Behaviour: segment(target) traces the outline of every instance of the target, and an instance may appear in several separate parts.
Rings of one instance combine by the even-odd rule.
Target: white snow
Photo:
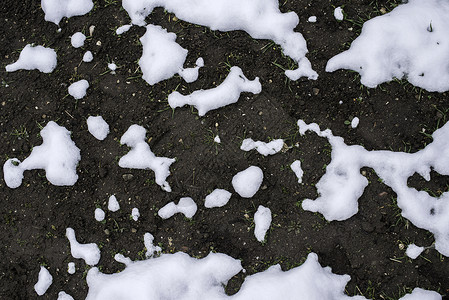
[[[171,192],[171,188],[166,179],[170,174],[169,167],[176,160],[171,158],[161,157],[156,157],[154,153],[151,150],[149,145],[145,141],[146,131],[144,127],[135,124],[130,126],[121,138],[120,143],[132,148],[126,155],[120,158],[119,162],[119,166],[123,168],[150,169],[154,171],[155,175],[155,181],[164,191]]]
[[[114,212],[118,211],[120,208],[120,206],[115,195],[111,195],[109,198],[108,203],[108,210]]]
[[[53,281],[53,277],[45,267],[42,266],[41,265],[37,283],[34,285],[34,289],[39,296],[41,296],[45,293],[52,283]]]
[[[111,71],[115,71],[117,69],[117,65],[114,63],[108,63],[108,67]]]
[[[298,32],[293,32],[299,21],[298,15],[294,12],[280,13],[278,0],[248,0],[244,2],[237,0],[166,0],[162,1],[150,0],[122,0],[122,6],[128,12],[133,24],[144,26],[146,17],[152,12],[155,7],[162,6],[167,11],[175,14],[177,18],[194,24],[206,26],[213,30],[227,31],[244,30],[252,37],[256,39],[270,39],[281,46],[284,54],[293,59],[298,65],[298,69],[284,72],[290,79],[296,80],[303,76],[313,79],[317,79],[318,75],[311,67],[310,62],[305,56],[308,51],[304,37]]]
[[[334,9],[334,16],[336,20],[341,21],[344,19],[343,10],[341,7],[338,7]]]
[[[90,269],[86,278],[89,288],[86,300],[127,299],[152,299],[156,300],[169,299],[185,300],[196,299],[221,300],[229,299],[242,300],[254,299],[263,300],[305,299],[312,300],[335,299],[341,300],[350,299],[367,299],[361,296],[350,297],[344,294],[345,286],[350,279],[350,275],[337,275],[332,273],[329,267],[324,268],[319,264],[317,255],[313,253],[309,254],[306,261],[300,266],[284,272],[279,265],[272,266],[265,271],[246,277],[238,293],[229,297],[225,293],[225,286],[232,277],[242,271],[241,261],[220,253],[210,253],[207,257],[200,259],[193,258],[182,252],[178,252],[174,254],[163,254],[159,257],[135,262],[124,260],[126,267],[122,272],[113,274],[103,274],[95,267]]]
[[[190,83],[194,81],[198,78],[198,74],[199,68],[203,66],[204,62],[202,58],[197,59],[197,67],[184,69],[183,66],[187,57],[188,51],[180,46],[176,41],[176,34],[168,31],[160,26],[148,25],[146,28],[146,34],[140,38],[143,48],[143,54],[139,61],[139,65],[142,71],[143,75],[142,77],[148,84],[153,85],[159,82],[170,78],[177,74],[179,74],[186,82]]]
[[[94,213],[95,217],[96,220],[100,222],[104,220],[105,218],[105,212],[100,208],[96,208]]]
[[[139,217],[140,217],[140,213],[138,208],[133,208],[131,214],[132,218],[134,221],[138,221]]]
[[[131,24],[127,24],[127,25],[120,26],[120,27],[116,29],[116,34],[119,35],[120,35],[128,31],[132,26]]]
[[[151,233],[145,233],[144,236],[144,244],[147,251],[146,252],[146,257],[148,258],[152,257],[156,254],[158,254],[162,251],[161,247],[153,245],[154,237]]]
[[[359,124],[359,120],[360,121],[358,117],[354,117],[351,122],[351,126],[352,128],[356,128]]]
[[[218,135],[214,137],[214,142],[217,143],[221,143],[221,140],[219,136]]]
[[[73,262],[69,262],[68,264],[68,268],[67,270],[69,274],[74,274],[76,271],[75,263]]]
[[[443,92],[449,90],[449,17],[449,2],[437,0],[422,1],[418,0],[411,0],[406,4],[400,5],[387,14],[376,17],[364,23],[361,35],[352,44],[350,49],[331,58],[327,63],[326,71],[332,72],[338,69],[348,69],[358,72],[361,76],[361,83],[368,87],[373,88],[382,83],[390,81],[394,78],[405,78],[412,84],[430,91]]]
[[[259,189],[263,181],[263,171],[259,167],[255,166],[251,166],[246,169],[237,173],[232,180],[232,184],[235,191],[242,197],[246,198],[250,198],[254,196]]]
[[[109,133],[109,126],[101,116],[89,116],[87,120],[88,130],[96,139],[100,140],[104,140],[107,136]]]
[[[80,99],[84,97],[87,93],[87,90],[89,86],[89,84],[87,80],[81,79],[83,80],[80,80],[71,84],[68,88],[68,93],[75,99]]]
[[[422,247],[416,245],[412,243],[413,244],[408,245],[407,249],[406,250],[406,255],[412,259],[416,259],[425,249],[426,248]]]
[[[218,87],[207,90],[199,90],[185,96],[176,91],[171,93],[168,97],[168,102],[171,108],[181,107],[185,105],[193,105],[198,111],[199,116],[204,116],[208,111],[220,108],[238,101],[241,92],[250,92],[254,94],[257,94],[261,92],[262,88],[258,77],[251,81],[246,78],[239,67],[234,66],[230,70],[230,72],[224,81]]]
[[[83,61],[86,62],[91,62],[93,59],[93,55],[91,51],[86,51],[83,56]]]
[[[83,33],[79,32],[77,32],[71,36],[71,45],[75,48],[79,48],[84,46],[84,44],[86,37]]]
[[[302,169],[300,160],[295,160],[290,166],[293,171],[298,179],[298,183],[302,183],[302,178],[304,173]]]
[[[62,291],[58,293],[58,297],[57,300],[74,300],[74,298],[70,295],[66,293],[63,291]]]
[[[373,168],[379,178],[397,194],[397,203],[403,217],[409,220],[416,226],[432,232],[435,238],[435,249],[445,256],[449,256],[449,218],[447,212],[449,208],[449,192],[445,192],[438,198],[430,196],[426,191],[421,191],[408,187],[407,182],[408,178],[417,172],[427,181],[431,180],[430,175],[431,170],[443,175],[449,175],[449,122],[432,134],[433,141],[420,151],[412,153],[385,151],[367,151],[361,146],[355,145],[349,146],[345,144],[343,138],[334,136],[329,129],[321,131],[318,125],[314,123],[308,125],[299,119],[298,124],[301,136],[308,130],[314,131],[320,136],[327,138],[332,147],[331,155],[332,159],[330,163],[326,168],[326,172],[316,185],[319,196],[316,200],[305,199],[302,203],[302,207],[306,210],[322,213],[327,220],[345,220],[358,212],[358,199],[363,193],[364,189],[368,184],[368,180],[359,172],[362,167]]]
[[[57,64],[57,55],[55,51],[50,48],[46,48],[42,46],[34,46],[27,44],[22,50],[17,61],[13,63],[6,66],[6,72],[12,72],[23,69],[26,70],[32,70],[36,69],[44,73],[51,73],[55,68]]]
[[[254,233],[256,238],[259,242],[263,242],[265,239],[266,232],[267,232],[271,225],[272,217],[271,210],[268,208],[261,205],[259,205],[258,209],[255,214],[254,217],[255,228]]]
[[[66,236],[70,243],[71,253],[74,258],[78,258],[84,260],[86,264],[92,266],[96,265],[99,261],[101,256],[100,250],[95,243],[86,244],[82,244],[78,243],[76,239],[75,232],[72,228],[66,228]]]
[[[81,158],[79,149],[70,138],[70,132],[65,128],[58,125],[51,120],[40,132],[43,142],[40,146],[33,147],[31,154],[22,162],[15,158],[8,159],[3,166],[4,179],[8,187],[12,188],[16,188],[21,185],[23,178],[23,174],[25,170],[40,169],[45,169],[47,179],[54,185],[63,186],[74,185],[79,177],[76,173],[76,166]]]
[[[419,288],[415,288],[412,292],[411,294],[408,294],[398,300],[441,300],[442,296],[438,293],[434,291],[430,291]]]
[[[222,189],[216,189],[208,195],[206,196],[205,200],[205,204],[204,204],[206,208],[221,207],[227,204],[231,198],[232,194],[226,190]]]
[[[284,144],[284,140],[282,139],[278,139],[270,141],[272,142],[267,143],[260,141],[255,141],[250,138],[246,138],[248,139],[244,139],[240,148],[241,150],[246,151],[250,151],[254,149],[261,154],[265,156],[272,155],[273,155],[279,152],[282,148]]]
[[[317,17],[315,16],[311,16],[308,18],[308,22],[311,23],[315,23],[317,21]]]
[[[171,202],[167,204],[158,211],[158,215],[163,219],[167,219],[171,217],[176,213],[180,213],[184,214],[185,217],[189,219],[193,217],[197,210],[197,206],[193,199],[189,197],[184,197],[179,200],[178,204]]]
[[[78,16],[83,15],[89,12],[93,8],[93,4],[92,0],[41,0],[41,6],[45,14],[45,20],[52,22],[58,25],[62,18],[65,17],[69,18],[73,16]]]

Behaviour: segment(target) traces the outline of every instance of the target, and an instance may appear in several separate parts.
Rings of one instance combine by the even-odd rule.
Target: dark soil
[[[0,1],[0,52],[1,56],[0,79],[0,153],[3,163],[8,157],[27,158],[33,146],[41,144],[40,128],[52,119],[72,132],[72,139],[81,150],[82,159],[77,169],[79,178],[75,186],[57,187],[46,181],[44,170],[26,171],[22,186],[10,190],[1,179],[0,232],[0,299],[37,299],[33,287],[37,280],[40,265],[46,265],[55,280],[42,299],[56,299],[59,291],[64,290],[76,299],[84,299],[88,290],[84,277],[88,268],[83,261],[72,258],[65,232],[67,227],[74,228],[80,243],[94,242],[101,246],[100,270],[107,273],[119,271],[123,266],[113,260],[113,254],[120,252],[134,259],[143,259],[143,234],[150,231],[166,253],[181,251],[200,258],[212,251],[222,252],[240,260],[250,275],[278,262],[286,270],[302,263],[309,252],[317,252],[322,266],[330,266],[334,273],[351,275],[346,293],[380,299],[396,299],[415,287],[430,289],[449,296],[449,260],[433,249],[428,249],[416,260],[407,259],[404,247],[411,243],[428,246],[434,242],[433,236],[402,218],[392,190],[380,182],[372,169],[363,170],[370,182],[359,202],[359,213],[346,221],[329,223],[320,215],[304,211],[300,206],[302,199],[318,197],[315,186],[330,161],[330,145],[314,134],[298,135],[297,119],[319,123],[322,129],[329,128],[349,144],[359,144],[368,149],[416,152],[432,141],[428,135],[445,123],[449,108],[447,94],[430,93],[412,86],[405,81],[391,82],[375,89],[367,89],[361,85],[357,74],[348,71],[324,72],[328,59],[345,49],[360,32],[360,21],[379,14],[380,8],[391,9],[395,3],[384,0],[317,1],[313,0],[282,1],[281,11],[294,10],[300,18],[298,29],[308,41],[309,59],[320,76],[317,81],[302,79],[295,82],[287,80],[278,64],[286,67],[291,63],[271,41],[253,39],[244,32],[217,32],[173,19],[172,15],[158,8],[147,19],[148,23],[160,25],[179,36],[177,41],[189,51],[187,66],[192,66],[200,55],[206,63],[195,83],[187,84],[178,76],[150,87],[142,78],[137,62],[143,52],[139,40],[146,28],[133,26],[130,31],[120,36],[115,35],[114,29],[131,21],[119,1],[95,1],[95,8],[88,15],[62,20],[60,34],[55,24],[46,22],[38,0]],[[194,108],[185,107],[173,111],[168,107],[167,95],[175,89],[184,94],[218,85],[226,76],[231,65],[240,66],[248,78],[259,77],[263,87],[260,95],[242,94],[238,103],[211,112],[199,118]],[[168,180],[174,192],[166,193],[155,184],[153,171],[121,169],[117,162],[129,149],[119,144],[120,137],[132,123],[146,127],[149,144],[157,156],[177,157]],[[250,165],[260,166],[264,172],[263,186],[252,199],[243,199],[234,193],[229,203],[222,208],[206,209],[203,205],[204,197],[217,187],[232,191],[231,178]],[[5,66],[17,59],[21,49],[29,42],[53,48],[58,52],[58,66],[51,75],[33,71],[5,72]],[[268,157],[238,149],[244,137],[267,141],[272,138],[284,138],[289,146],[299,143],[299,147]],[[177,201],[184,196],[192,197],[200,208],[191,221],[179,214],[164,221],[157,216],[157,210],[170,201]],[[254,238],[252,217],[260,203],[273,211],[273,222],[265,245]],[[104,141],[97,141],[87,130],[86,119],[91,115],[101,115],[110,124],[111,132]],[[409,180],[410,185],[437,194],[445,190],[449,182],[447,177],[432,174],[435,180],[429,184],[416,175]],[[91,83],[87,96],[78,102],[66,94],[69,83],[85,78]],[[94,208],[100,207],[107,211],[107,200],[112,193],[117,196],[122,208],[116,213],[107,212],[105,223],[94,220]],[[90,25],[95,25],[95,30],[82,49],[71,48],[70,36],[78,30],[88,34]],[[302,160],[305,184],[299,184],[289,166],[296,158]],[[334,5],[343,5],[348,21],[338,22],[333,17]],[[236,276],[227,287],[228,293],[236,293],[244,276]],[[87,49],[94,53],[94,62],[82,64],[82,56]],[[139,207],[142,217],[136,222],[129,218],[133,207]],[[356,115],[361,119],[360,125],[354,130],[346,123]],[[67,274],[67,262],[76,261],[77,271],[74,275]],[[113,61],[120,67],[115,75],[108,72],[107,63]],[[211,142],[216,133],[223,142],[217,146]],[[307,23],[307,17],[317,15],[318,23]]]

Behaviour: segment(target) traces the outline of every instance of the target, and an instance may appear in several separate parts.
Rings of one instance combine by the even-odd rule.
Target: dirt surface
[[[415,287],[430,289],[449,296],[449,260],[430,248],[414,261],[405,257],[405,247],[410,243],[427,246],[433,245],[433,236],[402,218],[395,202],[395,193],[381,182],[372,169],[362,169],[370,183],[359,201],[359,213],[347,220],[328,222],[320,215],[304,211],[300,206],[302,199],[318,197],[315,186],[330,161],[330,144],[311,133],[300,137],[296,123],[298,119],[319,123],[322,129],[329,128],[348,143],[362,145],[367,149],[416,152],[432,141],[429,134],[445,123],[449,108],[447,94],[430,93],[412,86],[405,81],[391,82],[375,89],[367,89],[361,85],[357,74],[349,71],[324,72],[326,61],[346,48],[360,32],[360,22],[394,8],[395,2],[363,0],[338,1],[312,0],[281,1],[282,12],[293,10],[301,17],[297,29],[307,40],[309,52],[307,56],[320,77],[317,81],[303,79],[293,82],[286,78],[281,67],[287,68],[292,64],[271,41],[253,39],[244,32],[216,32],[178,20],[161,9],[156,9],[147,19],[148,23],[160,25],[178,35],[177,43],[189,50],[187,66],[193,66],[198,57],[204,57],[205,64],[196,83],[187,84],[178,76],[150,87],[143,79],[137,63],[143,50],[139,40],[146,28],[134,26],[125,34],[117,36],[114,29],[131,21],[119,1],[95,1],[95,8],[88,15],[61,20],[61,33],[55,24],[45,21],[39,0],[18,1],[6,0],[0,2],[0,80],[0,152],[2,163],[12,156],[22,160],[30,154],[32,147],[41,144],[40,129],[51,119],[72,132],[72,139],[81,150],[81,160],[77,170],[79,178],[75,186],[57,187],[46,181],[44,170],[26,171],[22,186],[12,190],[0,179],[0,299],[38,299],[33,289],[41,265],[45,265],[53,276],[53,284],[41,299],[56,299],[59,291],[64,290],[76,299],[84,299],[89,289],[84,279],[89,266],[71,256],[65,229],[73,227],[81,243],[96,242],[101,248],[100,269],[108,274],[124,268],[112,258],[119,251],[133,259],[144,259],[143,234],[150,231],[166,253],[181,251],[200,258],[215,250],[241,260],[249,275],[278,263],[286,270],[302,263],[309,252],[317,252],[322,266],[330,266],[334,273],[351,275],[346,293],[378,299],[397,299]],[[240,66],[249,79],[260,77],[263,91],[257,95],[244,93],[236,103],[199,117],[195,109],[187,107],[170,110],[167,95],[175,89],[184,94],[217,86],[226,76],[232,65]],[[174,192],[167,193],[154,183],[154,173],[150,170],[121,169],[117,160],[130,149],[119,144],[120,137],[132,123],[147,128],[148,143],[155,155],[176,158],[168,180]],[[21,49],[29,42],[54,48],[58,55],[58,66],[51,75],[29,70],[6,73],[4,67],[17,59]],[[233,175],[251,165],[259,166],[265,173],[262,187],[252,199],[241,198],[233,191],[231,180]],[[157,216],[157,210],[169,202],[185,196],[192,197],[200,207],[191,221],[178,214],[166,221]],[[256,152],[243,152],[239,148],[244,137],[264,141],[282,137],[290,148],[274,156],[264,157]],[[253,216],[259,204],[269,207],[273,214],[272,226],[265,244],[258,243],[254,236]],[[430,184],[416,174],[409,181],[410,185],[436,195],[446,190],[449,179],[434,173]],[[111,132],[104,141],[97,141],[87,130],[86,118],[91,115],[101,115],[110,124]],[[217,187],[234,192],[230,202],[222,208],[206,209],[203,204],[205,196]],[[67,95],[68,84],[86,78],[90,83],[87,96],[78,101]],[[81,49],[71,47],[70,36],[79,30],[88,35],[91,24],[96,28]],[[303,184],[299,184],[289,165],[296,159],[301,160],[304,171]],[[112,193],[117,196],[122,209],[114,213],[107,211],[107,200]],[[338,23],[333,16],[333,7],[344,4],[346,20]],[[232,279],[227,288],[229,294],[237,291],[244,277],[240,275]],[[98,223],[93,217],[96,206],[106,210],[106,220]],[[82,64],[82,56],[87,49],[93,52],[94,62]],[[142,217],[136,222],[129,217],[133,207],[139,208]],[[67,274],[67,264],[74,260],[78,271],[73,275]],[[355,116],[360,117],[360,125],[354,130],[347,123]],[[107,63],[114,61],[119,67],[114,75],[108,71]],[[223,143],[214,145],[213,138],[217,133]],[[307,18],[316,15],[318,23],[308,23]]]

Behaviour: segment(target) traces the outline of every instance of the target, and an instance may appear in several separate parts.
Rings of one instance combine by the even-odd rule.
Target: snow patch
[[[317,21],[317,17],[315,16],[311,16],[308,18],[308,22],[311,23],[315,23]]]
[[[230,199],[232,194],[226,190],[222,189],[215,189],[213,192],[206,196],[205,200],[205,204],[204,204],[206,208],[221,207],[225,205],[229,202]]]
[[[74,298],[70,295],[66,293],[63,291],[62,291],[58,293],[58,297],[57,300],[74,300]]]
[[[73,83],[68,87],[68,92],[73,98],[78,100],[79,99],[83,98],[87,93],[87,88],[88,90],[89,85],[88,81],[83,79]]]
[[[89,116],[87,120],[88,130],[96,139],[100,140],[104,140],[107,136],[109,133],[109,126],[101,116]]]
[[[217,143],[221,143],[221,140],[219,136],[218,135],[214,137],[214,142]]]
[[[246,151],[250,151],[254,149],[255,149],[261,154],[265,156],[272,155],[273,155],[279,152],[282,148],[284,144],[284,140],[282,139],[277,139],[267,143],[259,141],[255,141],[250,138],[243,140],[242,144],[240,148],[241,150]]]
[[[52,22],[58,25],[62,18],[65,17],[69,18],[73,16],[78,16],[86,14],[93,8],[93,4],[92,0],[41,0],[41,6],[45,14],[45,20]]]
[[[320,212],[328,221],[337,220],[345,220],[358,212],[358,199],[363,193],[364,189],[368,184],[368,180],[359,172],[362,167],[373,168],[376,173],[397,195],[397,203],[403,217],[409,220],[416,226],[432,232],[435,238],[435,249],[444,255],[449,257],[449,220],[447,212],[449,211],[449,192],[445,192],[438,198],[430,196],[426,191],[421,191],[408,187],[407,182],[408,178],[417,173],[429,182],[431,170],[443,175],[449,175],[449,122],[432,134],[433,142],[429,144],[423,149],[415,153],[384,151],[368,151],[358,145],[349,146],[345,144],[343,138],[334,136],[329,129],[322,131],[316,123],[308,124],[299,119],[298,123],[300,135],[304,135],[307,130],[313,131],[322,137],[327,138],[332,147],[331,155],[332,159],[330,163],[326,168],[326,172],[316,185],[319,196],[316,200],[305,199],[302,203],[303,209],[315,212]]]
[[[138,221],[139,217],[140,217],[140,213],[138,208],[133,208],[131,214],[132,218],[134,221]]]
[[[108,203],[108,210],[114,212],[118,211],[120,208],[120,206],[117,200],[115,195],[111,195],[109,198]]]
[[[93,59],[93,55],[91,51],[86,51],[83,56],[83,61],[86,62],[91,62]]]
[[[434,291],[430,291],[419,288],[415,288],[412,292],[411,294],[408,294],[398,300],[441,300],[442,296],[438,293]]]
[[[72,228],[66,228],[66,236],[70,243],[71,253],[74,258],[78,258],[84,260],[86,264],[92,266],[96,265],[99,261],[101,256],[100,251],[98,247],[95,243],[86,244],[82,244],[78,243],[76,239],[75,232]]]
[[[204,116],[208,111],[220,108],[238,101],[241,92],[250,92],[254,94],[260,93],[262,88],[258,77],[251,81],[246,78],[239,67],[234,66],[230,70],[230,72],[226,78],[218,87],[207,90],[199,90],[185,96],[176,91],[172,93],[168,96],[168,102],[171,108],[181,107],[185,105],[193,105],[198,111],[199,116]]]
[[[51,73],[55,68],[57,64],[57,56],[55,51],[50,48],[46,48],[42,46],[34,46],[27,44],[23,49],[19,55],[19,59],[15,62],[6,66],[6,72],[12,72],[23,69],[26,70],[32,70],[36,69],[44,73]]]
[[[424,247],[421,247],[414,244],[409,244],[406,251],[406,255],[412,259],[416,259],[425,249]]]
[[[227,255],[219,253],[210,253],[207,257],[200,259],[193,258],[182,252],[178,252],[174,254],[163,254],[159,257],[135,262],[126,259],[126,268],[122,272],[113,274],[103,274],[96,267],[89,270],[86,278],[89,288],[86,300],[125,299],[153,299],[157,300],[168,299],[186,300],[193,299],[224,300],[228,299],[243,300],[252,299],[267,300],[304,299],[312,300],[333,299],[343,300],[348,299],[367,299],[360,296],[351,297],[344,294],[346,283],[350,280],[350,275],[337,275],[332,273],[329,267],[324,268],[319,264],[317,255],[313,253],[309,254],[306,261],[300,266],[284,272],[279,265],[272,266],[265,271],[246,277],[238,293],[229,297],[225,293],[225,286],[230,279],[242,270],[241,262]]]
[[[260,242],[264,242],[266,233],[270,227],[272,219],[272,215],[270,209],[261,205],[259,205],[258,209],[255,214],[254,217],[255,228],[254,232],[256,239]]]
[[[144,236],[144,244],[147,251],[146,252],[146,257],[148,258],[152,257],[156,254],[158,254],[162,251],[161,247],[153,245],[154,237],[151,233],[145,233]]]
[[[81,158],[80,154],[80,150],[70,138],[70,132],[65,128],[58,125],[51,120],[40,132],[43,142],[40,146],[33,147],[31,154],[22,162],[15,158],[8,159],[3,166],[4,178],[8,187],[13,188],[18,188],[22,183],[24,170],[41,169],[45,169],[47,179],[54,185],[61,186],[74,185],[78,178],[76,171],[76,166]]]
[[[96,220],[100,222],[104,220],[105,218],[105,212],[100,208],[96,208],[94,213],[95,217]]]
[[[131,24],[127,24],[127,25],[120,26],[120,27],[116,29],[116,34],[119,35],[120,35],[128,31],[132,26]]]
[[[34,289],[39,296],[41,296],[45,293],[52,283],[53,281],[53,277],[45,267],[42,266],[41,265],[37,283],[34,285]]]
[[[292,80],[296,80],[303,76],[313,79],[317,79],[318,75],[311,67],[310,63],[305,56],[308,51],[304,37],[299,33],[293,31],[299,22],[298,15],[294,12],[280,13],[279,4],[277,0],[248,0],[243,3],[239,0],[166,0],[162,1],[150,0],[122,0],[122,6],[128,13],[134,25],[145,26],[145,18],[157,7],[162,6],[167,11],[175,14],[177,18],[191,23],[208,27],[213,30],[227,31],[244,30],[252,37],[256,39],[270,39],[282,47],[283,53],[293,59],[298,65],[298,69],[286,71],[286,75]]]
[[[155,181],[164,191],[171,192],[171,188],[166,179],[170,174],[169,167],[176,160],[164,157],[156,157],[145,140],[146,131],[144,127],[135,124],[130,126],[121,138],[120,143],[132,148],[126,155],[120,158],[119,162],[119,166],[123,168],[146,169],[150,169],[154,171],[155,175]]]
[[[259,167],[251,166],[246,169],[237,173],[232,180],[232,184],[236,192],[242,197],[246,198],[250,198],[254,196],[259,189],[263,181],[263,171]]]
[[[153,85],[159,82],[170,78],[177,74],[178,74],[188,83],[194,82],[198,77],[198,69],[203,66],[204,62],[202,58],[197,59],[197,67],[184,69],[183,66],[187,57],[188,51],[180,46],[176,41],[176,34],[168,31],[160,26],[148,25],[146,28],[146,33],[140,38],[143,48],[143,54],[139,61],[139,65],[142,71],[143,75],[142,77],[148,84]]]
[[[412,0],[405,4],[399,5],[389,13],[374,18],[364,23],[361,35],[352,44],[350,49],[335,56],[328,61],[326,68],[327,73],[340,69],[348,69],[358,72],[361,76],[361,83],[368,87],[373,88],[382,83],[390,81],[396,78],[400,79],[405,78],[412,84],[430,91],[444,92],[449,90],[449,17],[449,2],[437,0],[420,1]]]
[[[356,128],[359,124],[359,120],[360,121],[358,117],[354,117],[351,122],[351,126],[352,128]]]
[[[83,33],[79,32],[76,32],[76,33],[72,35],[71,40],[71,45],[75,48],[79,48],[84,46],[84,43],[86,39],[86,37]]]
[[[340,7],[338,7],[334,9],[334,16],[336,20],[341,21],[344,19],[343,9]]]
[[[75,263],[74,262],[70,262],[69,261],[68,266],[67,272],[70,274],[74,274],[76,271]]]
[[[298,179],[298,183],[302,183],[302,178],[304,173],[302,169],[300,160],[295,160],[290,166],[292,170],[295,174]]]
[[[176,213],[180,213],[184,214],[186,218],[192,218],[196,212],[197,210],[197,206],[193,199],[189,197],[184,197],[179,200],[178,204],[171,202],[167,204],[158,211],[158,215],[163,219],[167,219],[171,217]]]

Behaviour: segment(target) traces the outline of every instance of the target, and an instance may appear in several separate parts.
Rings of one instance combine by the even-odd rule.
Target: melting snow
[[[438,198],[430,196],[427,192],[408,187],[407,179],[416,172],[429,182],[431,169],[442,175],[449,175],[449,122],[432,134],[433,142],[429,144],[423,149],[415,153],[410,153],[386,151],[367,151],[362,146],[356,145],[349,146],[345,144],[343,138],[334,136],[329,129],[321,131],[318,125],[314,123],[308,125],[299,119],[298,124],[301,136],[308,130],[314,131],[320,136],[327,138],[332,147],[331,155],[332,159],[327,167],[326,172],[316,185],[318,192],[320,196],[315,200],[304,199],[302,206],[305,210],[322,213],[328,221],[335,220],[345,220],[358,212],[358,199],[363,193],[364,189],[368,184],[368,180],[359,172],[362,167],[372,167],[386,185],[390,186],[397,195],[397,203],[402,212],[402,216],[408,219],[416,226],[427,230],[433,233],[435,238],[435,247],[442,255],[449,256],[449,200],[449,192],[445,192]]]
[[[308,18],[308,22],[313,23],[315,23],[317,21],[317,17],[315,16],[311,16]]]
[[[266,271],[246,277],[239,292],[232,296],[226,296],[224,287],[231,278],[242,270],[240,261],[220,253],[210,253],[207,257],[200,259],[193,258],[182,252],[172,254],[163,254],[159,257],[135,262],[126,259],[126,269],[120,273],[110,274],[103,274],[95,267],[89,270],[87,277],[89,288],[86,300],[135,299],[153,299],[157,300],[168,299],[186,300],[192,299],[223,300],[227,299],[244,300],[250,299],[269,300],[281,300],[301,298],[311,300],[334,299],[367,299],[361,296],[350,297],[344,294],[345,286],[350,279],[350,275],[337,275],[332,273],[329,267],[324,268],[319,264],[317,255],[313,253],[309,254],[306,261],[300,266],[284,272],[279,265],[272,266]]]
[[[45,267],[41,266],[40,271],[38,277],[38,282],[34,285],[34,289],[39,296],[41,296],[45,293],[52,283],[53,281],[53,277]]]
[[[83,56],[83,61],[86,62],[91,62],[93,59],[93,55],[91,51],[87,51]]]
[[[290,166],[293,171],[298,179],[298,183],[302,183],[303,171],[301,167],[301,163],[300,160],[296,160]]]
[[[334,16],[336,20],[341,21],[344,19],[343,10],[341,7],[338,7],[334,9]]]
[[[154,237],[151,233],[145,233],[144,236],[144,244],[147,251],[146,252],[146,257],[148,258],[152,257],[156,254],[160,253],[162,251],[161,247],[153,245]]]
[[[414,244],[409,244],[407,248],[406,253],[407,256],[413,259],[416,259],[425,249],[424,247],[420,247]]]
[[[105,212],[100,208],[96,208],[94,213],[95,217],[96,220],[100,222],[104,220],[105,218]]]
[[[178,74],[188,83],[195,81],[198,77],[198,69],[204,65],[202,58],[197,60],[197,66],[194,68],[184,69],[183,66],[187,57],[188,51],[176,43],[176,34],[168,31],[160,26],[148,25],[144,36],[142,36],[140,40],[143,47],[143,54],[139,61],[139,65],[143,74],[142,78],[151,85],[153,85],[163,80],[171,78],[176,74]]]
[[[259,167],[255,166],[251,166],[246,169],[237,173],[232,180],[232,184],[236,192],[242,197],[246,198],[250,198],[256,194],[260,187],[263,181],[263,172]]]
[[[360,121],[358,117],[354,117],[351,122],[351,126],[352,128],[356,128],[359,124],[359,120]]]
[[[331,58],[327,63],[326,71],[332,72],[338,69],[348,69],[358,72],[361,76],[361,84],[373,88],[382,83],[390,81],[394,78],[405,78],[412,84],[430,91],[443,92],[449,90],[449,17],[449,2],[437,0],[411,0],[406,4],[399,5],[392,12],[374,18],[364,23],[361,35],[352,44],[350,49]]]
[[[73,16],[78,16],[83,15],[89,12],[93,8],[93,4],[92,0],[41,0],[41,5],[43,10],[45,14],[45,20],[52,22],[58,25],[62,18],[65,17],[69,18]]]
[[[255,228],[254,232],[256,239],[260,242],[264,242],[266,233],[270,227],[272,219],[272,215],[270,209],[261,205],[259,205],[258,209],[255,214],[254,217]]]
[[[150,169],[155,172],[155,182],[164,190],[168,192],[172,191],[166,179],[170,174],[169,167],[176,160],[164,157],[156,157],[145,140],[146,130],[141,126],[135,124],[130,126],[121,138],[120,143],[128,146],[132,148],[128,153],[119,160],[119,166],[123,168]]]
[[[304,37],[299,33],[293,31],[299,22],[298,15],[294,12],[280,13],[278,0],[248,0],[244,2],[237,0],[166,0],[162,1],[150,0],[122,0],[122,6],[128,12],[133,24],[144,26],[146,17],[152,12],[155,7],[162,6],[167,11],[175,14],[177,18],[191,23],[209,27],[213,30],[227,31],[244,30],[252,37],[256,39],[270,39],[281,46],[284,54],[288,56],[298,63],[298,70],[286,70],[286,75],[293,81],[305,76],[311,79],[317,79],[318,75],[311,67],[310,63],[305,56],[308,51]]]
[[[58,297],[57,300],[74,300],[74,298],[68,294],[63,291],[62,291],[58,293]]]
[[[120,206],[117,200],[115,195],[111,195],[109,198],[108,203],[108,210],[114,212],[118,211],[120,208]]]
[[[180,213],[184,214],[186,218],[192,218],[196,212],[197,210],[197,206],[193,199],[189,197],[184,197],[179,200],[178,204],[171,202],[167,204],[158,211],[158,215],[163,219],[167,219],[171,217],[176,213]]]
[[[75,263],[74,262],[70,262],[69,261],[68,266],[67,272],[70,274],[74,274],[76,271]]]
[[[101,256],[99,247],[95,243],[85,244],[81,244],[77,242],[74,230],[71,228],[66,228],[66,236],[70,242],[71,254],[75,258],[83,259],[88,265],[92,266],[96,265],[99,261]]]
[[[432,291],[425,290],[420,288],[415,288],[412,292],[411,294],[408,294],[398,300],[441,300],[442,296],[436,292]]]
[[[87,93],[87,88],[88,90],[89,85],[88,81],[83,79],[73,83],[68,87],[68,93],[75,99],[80,99],[84,97]]]
[[[139,217],[140,217],[140,213],[138,208],[133,208],[131,214],[132,218],[134,221],[138,221]]]
[[[21,185],[23,178],[23,173],[25,170],[40,169],[45,169],[46,173],[46,177],[52,184],[60,186],[73,185],[77,181],[78,177],[76,173],[76,167],[80,159],[80,151],[73,142],[70,137],[70,132],[65,128],[58,125],[55,122],[51,121],[39,132],[44,142],[39,146],[34,147],[30,155],[22,162],[15,158],[8,159],[3,166],[4,178],[8,187],[12,188],[16,188]]]
[[[44,73],[51,73],[55,68],[57,64],[57,56],[55,51],[50,48],[46,48],[42,46],[34,46],[27,44],[21,52],[17,61],[12,64],[6,65],[6,72],[13,72],[21,69],[28,70],[32,70],[36,69]]]
[[[86,37],[83,33],[79,32],[76,32],[76,33],[72,35],[71,40],[71,45],[75,48],[79,48],[84,46],[84,44]]]
[[[128,24],[126,25],[124,25],[116,29],[116,34],[119,35],[120,35],[128,31],[132,26],[133,25]]]
[[[107,136],[109,133],[109,126],[104,120],[101,116],[89,116],[87,120],[88,130],[96,139],[100,140],[104,140]]]
[[[206,196],[205,200],[205,204],[204,204],[206,208],[221,207],[225,205],[229,202],[230,199],[232,194],[229,192],[223,189],[215,189],[213,192]]]
[[[231,68],[230,72],[222,84],[215,88],[207,90],[202,90],[196,91],[189,95],[185,96],[176,91],[172,93],[168,96],[168,102],[171,108],[181,107],[185,105],[193,105],[198,111],[199,116],[204,116],[209,111],[237,102],[241,92],[250,92],[254,94],[260,93],[262,88],[258,77],[251,81],[246,78],[239,67],[235,66]]]
[[[265,156],[272,155],[273,155],[279,152],[282,148],[284,144],[284,143],[283,139],[277,139],[267,143],[259,141],[255,141],[250,138],[246,139],[244,139],[240,148],[241,150],[246,151],[250,151],[254,149],[255,149],[261,154]]]

